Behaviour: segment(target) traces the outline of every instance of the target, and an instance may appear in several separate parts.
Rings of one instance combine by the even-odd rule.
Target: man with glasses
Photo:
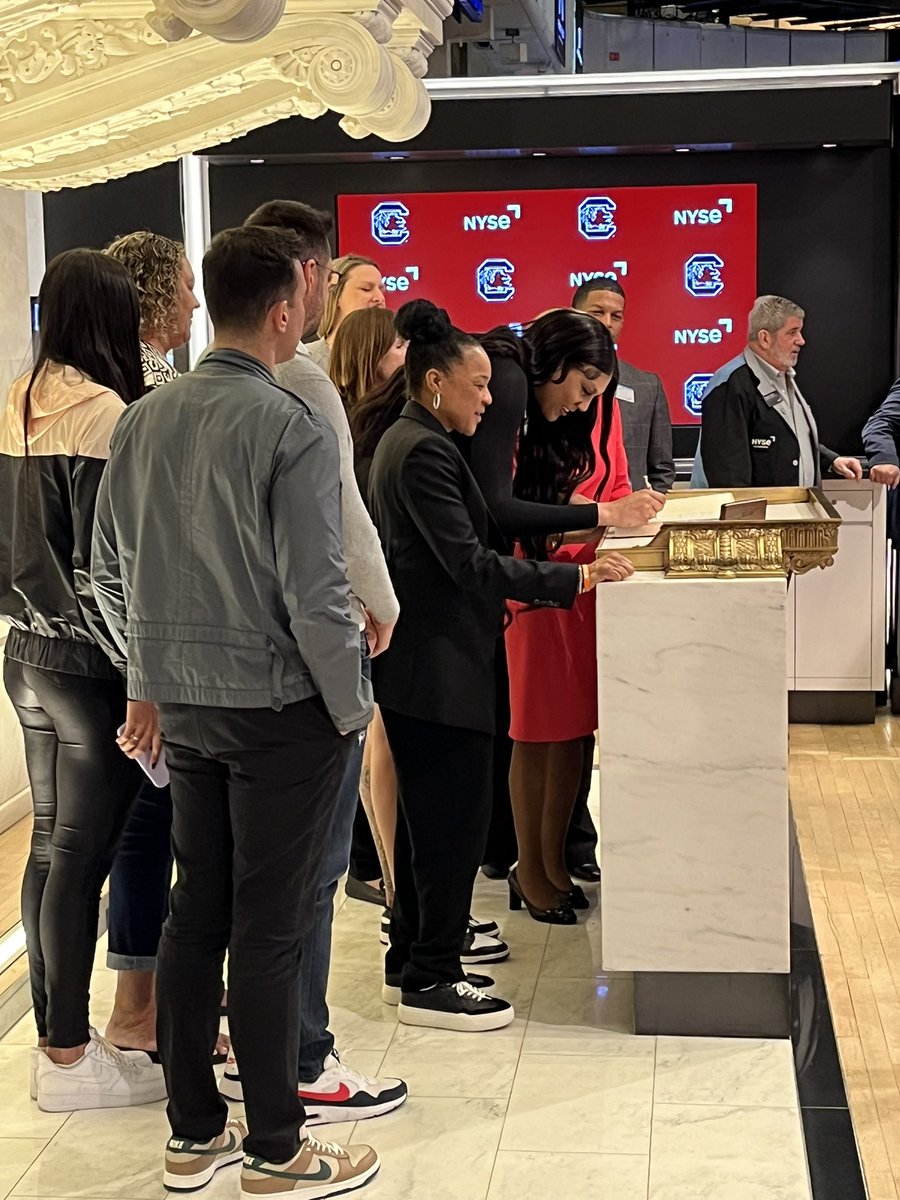
[[[396,1079],[377,1080],[365,1077],[340,1060],[328,1025],[329,1015],[326,998],[332,939],[333,897],[339,880],[347,870],[362,758],[361,738],[354,746],[335,805],[331,837],[322,849],[321,872],[312,924],[304,942],[301,962],[299,1090],[310,1123],[353,1121],[381,1115],[400,1106],[407,1098],[406,1084]],[[353,446],[345,409],[329,377],[311,358],[301,340],[294,357],[277,368],[278,383],[302,399],[334,428],[339,444],[343,546],[348,578],[367,655],[378,655],[388,647],[399,610],[377,533],[360,495],[353,468]],[[302,269],[306,284],[304,337],[317,330],[324,310],[331,275],[330,216],[296,201],[274,200],[263,205],[246,218],[245,227],[261,226],[285,230],[302,244]],[[238,1064],[230,1060],[220,1088],[225,1098],[241,1100],[243,1093]]]

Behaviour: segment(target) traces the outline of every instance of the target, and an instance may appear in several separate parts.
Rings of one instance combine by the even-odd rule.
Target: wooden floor
[[[791,798],[850,1107],[871,1200],[900,1200],[900,718],[880,717],[874,726],[793,726],[791,730]]]
[[[0,835],[0,938],[21,920],[20,897],[22,876],[28,854],[32,820],[30,815],[23,818]]]

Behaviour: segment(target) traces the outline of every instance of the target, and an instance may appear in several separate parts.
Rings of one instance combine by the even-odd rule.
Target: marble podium
[[[739,552],[700,573],[691,554],[662,563],[637,549],[637,573],[625,582],[598,588],[597,621],[599,700],[602,964],[605,971],[634,972],[636,1031],[683,1035],[784,1037],[789,1035],[789,829],[786,662],[789,558],[786,550],[778,568],[745,561],[742,575]],[[753,533],[765,558],[763,530],[725,531],[714,529],[718,544],[731,546]],[[836,523],[829,511],[829,536],[836,547]],[[794,500],[790,515],[799,521],[801,504]],[[831,508],[809,500],[820,515]],[[678,530],[671,533],[672,547],[680,546]],[[693,564],[679,576],[679,561]],[[820,566],[832,560],[823,550]]]

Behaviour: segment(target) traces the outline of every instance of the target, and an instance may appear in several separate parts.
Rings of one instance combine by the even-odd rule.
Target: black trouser
[[[509,777],[513,744],[509,736],[510,715],[509,679],[504,637],[497,639],[495,661],[496,699],[495,703],[496,725],[492,759],[492,804],[488,832],[482,861],[508,870],[517,859],[518,850],[509,789]]]
[[[415,991],[439,982],[457,982],[465,976],[459,960],[466,934],[474,881],[481,859],[490,816],[491,788],[492,734],[442,725],[403,715],[382,706],[381,710],[398,777],[398,821],[395,848],[395,897],[392,911],[391,942],[385,961],[386,975],[400,973],[402,990]]]
[[[566,864],[569,870],[588,864],[596,864],[596,852],[598,841],[598,835],[588,808],[588,799],[593,778],[593,768],[595,745],[595,739],[593,734],[583,738],[584,758],[580,786],[567,833],[565,849]]]
[[[206,1141],[222,1133],[228,1109],[218,1092],[211,1056],[218,1030],[225,952],[229,952],[229,1024],[241,1075],[250,1134],[245,1151],[269,1161],[286,1162],[296,1154],[305,1113],[297,1095],[299,972],[302,939],[312,919],[322,856],[331,835],[335,802],[354,739],[338,735],[319,696],[275,710],[237,709],[162,704],[160,714],[173,797],[173,847],[177,874],[160,945],[158,968],[158,1043],[169,1092],[168,1116],[175,1136]]]
[[[4,682],[23,730],[26,760],[34,807],[34,822],[30,853],[22,884],[22,915],[26,936],[34,1013],[39,1035],[56,1048],[73,1048],[89,1041],[89,988],[97,938],[100,897],[126,816],[144,778],[139,769],[116,745],[116,731],[126,718],[126,695],[121,681],[87,677],[26,665],[8,658],[4,662]]]

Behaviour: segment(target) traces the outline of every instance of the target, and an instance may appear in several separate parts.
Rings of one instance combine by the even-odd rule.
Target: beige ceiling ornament
[[[421,80],[453,0],[225,0],[155,0],[151,11],[146,0],[59,0],[0,0],[0,186],[36,190],[85,185],[125,175],[243,135],[256,127],[297,114],[312,119],[330,110],[342,114],[341,126],[353,139],[373,134],[391,143],[411,138],[425,128],[431,104]]]

